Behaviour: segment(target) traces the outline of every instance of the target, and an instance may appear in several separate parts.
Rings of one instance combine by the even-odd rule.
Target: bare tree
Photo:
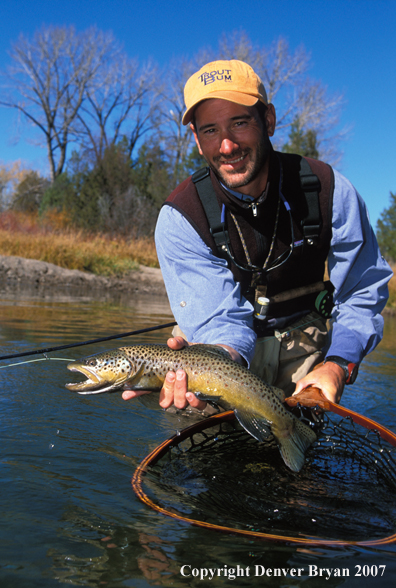
[[[189,127],[182,124],[182,118],[185,110],[184,97],[184,86],[188,78],[206,62],[213,58],[207,51],[202,51],[192,59],[188,59],[183,57],[174,59],[166,68],[166,81],[161,98],[159,116],[159,137],[165,146],[164,150],[167,154],[172,178],[172,182],[174,187],[179,183],[183,164],[194,143],[193,136]]]
[[[76,117],[85,97],[86,90],[100,68],[104,57],[114,50],[115,44],[112,35],[93,28],[78,34],[73,27],[47,27],[36,32],[31,40],[22,35],[12,47],[10,54],[12,63],[8,71],[8,79],[9,95],[0,104],[16,109],[44,134],[52,181],[61,173],[65,164],[67,147],[70,140],[74,138]]]
[[[185,127],[182,123],[183,114],[185,110],[183,89],[186,81],[196,70],[194,61],[183,58],[173,60],[167,68],[167,84],[163,90],[159,118],[160,125],[159,130],[161,139],[166,145],[166,152],[168,156],[170,171],[173,181],[175,187],[178,182],[178,171],[183,160],[187,155],[193,144],[193,137],[189,127]]]
[[[140,67],[137,61],[128,59],[124,54],[118,52],[104,59],[101,67],[90,81],[86,89],[86,99],[82,104],[77,116],[79,124],[78,139],[80,144],[84,150],[93,152],[96,163],[100,162],[103,157],[105,149],[115,144],[123,138],[127,141],[127,150],[130,158],[139,139],[152,128],[152,119],[155,106],[155,100],[157,93],[157,70],[151,63]]]

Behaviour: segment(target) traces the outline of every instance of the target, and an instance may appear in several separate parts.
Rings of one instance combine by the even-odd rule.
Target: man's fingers
[[[199,400],[193,393],[188,392],[187,375],[184,370],[178,370],[175,372],[168,372],[165,379],[164,384],[161,390],[159,403],[162,408],[168,408],[172,405],[179,409],[185,409],[189,403],[192,407],[202,411],[206,406],[206,402]]]
[[[167,340],[167,344],[171,349],[176,350],[182,349],[183,347],[188,346],[188,344],[181,336],[177,336],[175,337],[170,338]]]
[[[183,409],[187,407],[188,403],[186,398],[187,390],[187,373],[183,370],[176,370],[176,378],[174,384],[174,397],[173,402],[176,408]]]
[[[169,371],[166,375],[164,383],[160,393],[159,401],[159,405],[163,408],[169,408],[173,404],[174,394],[174,388],[176,377],[175,372]]]
[[[343,369],[339,366],[331,362],[327,362],[326,364],[319,366],[316,370],[312,371],[303,378],[297,382],[293,395],[296,395],[309,386],[319,388],[327,399],[334,403],[339,403],[343,392],[345,380],[345,375]]]
[[[186,398],[190,405],[194,408],[201,411],[205,410],[207,403],[204,401],[198,399],[193,393],[189,392],[186,394]]]
[[[148,394],[151,392],[149,391],[143,391],[145,390],[139,391],[129,390],[125,390],[122,394],[122,398],[125,400],[129,400],[143,395]]]

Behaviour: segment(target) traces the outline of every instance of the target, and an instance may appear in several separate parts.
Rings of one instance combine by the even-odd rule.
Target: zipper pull
[[[255,217],[257,217],[257,205],[254,203],[252,203],[251,206],[254,218]]]

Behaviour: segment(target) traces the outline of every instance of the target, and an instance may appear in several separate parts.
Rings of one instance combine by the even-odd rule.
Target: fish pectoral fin
[[[197,391],[199,392],[194,392],[195,396],[200,400],[217,403],[221,400],[221,396],[219,395],[210,395]]]
[[[144,361],[138,370],[135,374],[134,374],[128,379],[123,382],[124,385],[133,386],[133,385],[138,383],[142,376],[143,376],[145,367]]]
[[[135,382],[131,385],[128,381],[125,385],[125,388],[132,389],[137,391],[141,390],[150,391],[160,391],[163,385],[163,377],[162,379],[155,375],[142,375],[138,382]]]
[[[293,416],[293,425],[289,431],[278,431],[275,426],[271,429],[277,441],[281,455],[286,465],[293,471],[297,472],[301,470],[305,462],[305,452],[317,438],[316,434],[310,427]]]
[[[255,414],[249,411],[241,409],[234,409],[235,416],[243,428],[252,436],[259,441],[267,441],[272,436],[269,421],[261,417],[256,416]]]

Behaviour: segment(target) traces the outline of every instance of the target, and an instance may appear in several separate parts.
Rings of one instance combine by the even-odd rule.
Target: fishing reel
[[[317,296],[315,300],[315,309],[322,318],[329,319],[331,316],[331,314],[334,307],[333,296],[334,288],[330,281],[325,281],[325,289],[320,292]]]

